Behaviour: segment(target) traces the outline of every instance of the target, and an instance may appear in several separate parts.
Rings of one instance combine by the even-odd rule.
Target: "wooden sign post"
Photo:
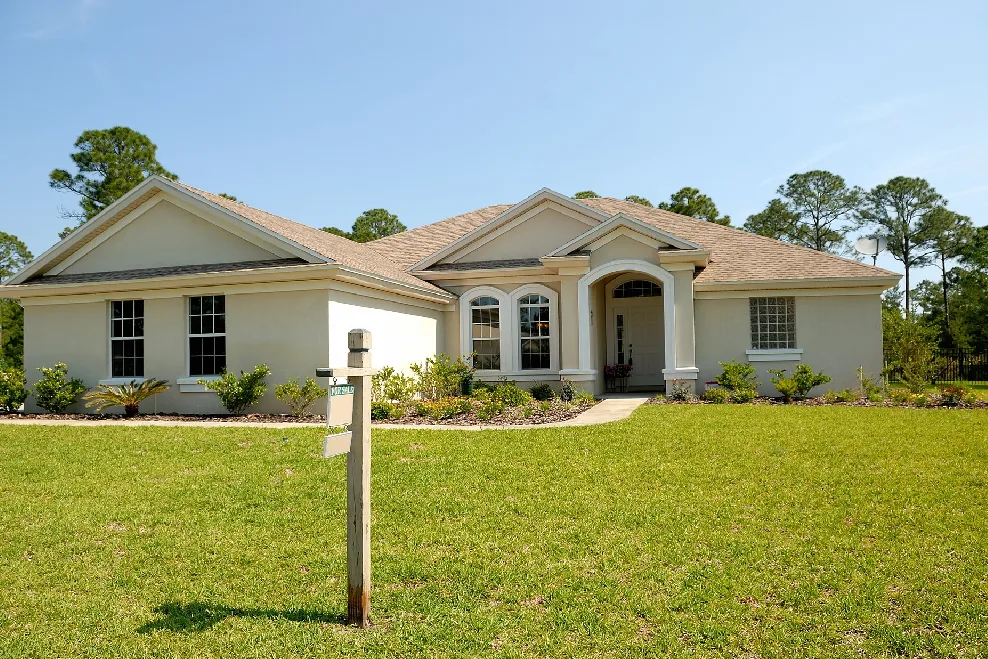
[[[317,377],[345,377],[352,387],[353,413],[349,433],[328,434],[324,448],[324,456],[347,452],[347,522],[348,624],[366,628],[368,624],[371,581],[370,536],[371,395],[372,389],[371,377],[376,371],[371,368],[371,332],[356,328],[348,333],[348,362],[346,368],[319,368],[316,372]],[[341,441],[349,440],[349,447],[341,446]],[[327,424],[329,424],[329,407],[332,395],[327,410]],[[351,393],[348,388],[338,393]],[[338,384],[330,394],[337,393]]]

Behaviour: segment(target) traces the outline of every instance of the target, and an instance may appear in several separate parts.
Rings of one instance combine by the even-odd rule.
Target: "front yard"
[[[102,656],[680,656],[984,656],[988,649],[988,415],[981,411],[879,408],[706,405],[643,407],[625,422],[594,427],[479,432],[375,430],[372,629],[363,632],[339,624],[345,613],[344,459],[319,460],[319,429],[0,426],[0,657]]]

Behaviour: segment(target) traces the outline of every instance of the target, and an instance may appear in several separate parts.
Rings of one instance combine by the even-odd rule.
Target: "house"
[[[765,393],[772,393],[765,370],[807,363],[830,374],[835,387],[855,386],[858,366],[875,375],[882,367],[881,293],[900,279],[895,273],[696,219],[611,198],[577,200],[544,188],[516,204],[487,207],[362,245],[166,178],[151,177],[36,259],[0,288],[0,296],[19,298],[25,306],[25,364],[29,379],[37,379],[37,367],[62,361],[89,386],[156,376],[178,385],[152,400],[157,411],[214,413],[222,411],[215,394],[206,391],[198,380],[267,363],[272,384],[312,375],[316,366],[346,364],[346,332],[358,326],[374,332],[374,365],[403,369],[441,351],[454,356],[474,353],[478,379],[529,383],[568,380],[595,392],[603,392],[605,364],[633,364],[629,386],[657,390],[678,379],[696,387],[718,375],[721,361],[742,360],[758,366]],[[258,410],[283,411],[270,386]]]

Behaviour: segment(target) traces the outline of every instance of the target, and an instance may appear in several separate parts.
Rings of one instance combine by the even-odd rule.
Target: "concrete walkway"
[[[649,399],[651,394],[606,394],[600,403],[573,418],[564,421],[542,424],[488,425],[392,424],[382,423],[373,423],[375,429],[476,430],[517,430],[560,427],[586,426],[623,420]],[[326,427],[323,423],[282,423],[202,421],[132,420],[72,420],[20,419],[7,417],[0,419],[0,424],[15,425],[72,426],[148,426],[171,427],[201,427],[208,428],[241,427],[278,429]]]

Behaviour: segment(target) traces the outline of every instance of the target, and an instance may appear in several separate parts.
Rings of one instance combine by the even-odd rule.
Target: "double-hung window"
[[[550,369],[550,302],[547,297],[535,294],[523,295],[519,300],[519,325],[521,366],[522,370],[543,369]]]
[[[795,297],[766,297],[764,298],[749,298],[752,349],[758,350],[796,349],[795,302]]]
[[[226,369],[226,341],[225,296],[216,295],[189,297],[189,376],[212,376],[221,374]]]
[[[142,378],[144,374],[144,300],[139,300],[111,301],[111,378]]]
[[[501,366],[500,333],[500,311],[498,299],[491,296],[482,296],[471,300],[471,347],[474,354],[474,367],[479,370],[499,370]]]

